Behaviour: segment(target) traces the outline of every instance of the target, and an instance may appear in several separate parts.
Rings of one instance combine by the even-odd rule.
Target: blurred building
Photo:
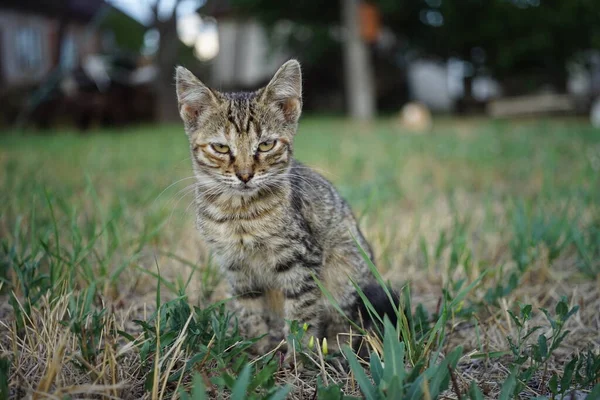
[[[97,14],[104,4],[104,0],[3,0],[0,5],[0,90],[6,90],[15,87],[37,84],[48,75],[52,68],[58,65],[73,69],[86,55],[97,53],[101,44],[101,38],[98,31],[88,38],[84,33],[86,25]]]
[[[209,0],[201,7],[201,12],[217,19],[218,23],[217,27],[219,44],[218,45],[219,50],[212,62],[212,72],[211,83],[225,90],[248,88],[253,89],[269,80],[278,67],[290,57],[282,47],[274,48],[269,40],[266,28],[256,20],[236,13],[227,0]]]
[[[101,0],[3,0],[0,5],[0,125],[28,122],[41,127],[48,127],[62,121],[84,128],[95,122],[120,124],[126,122],[152,119],[152,92],[149,87],[156,74],[151,65],[147,65],[139,53],[146,28],[135,20]]]

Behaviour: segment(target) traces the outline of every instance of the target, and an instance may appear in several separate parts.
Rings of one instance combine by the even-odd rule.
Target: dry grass
[[[464,394],[473,380],[488,398],[496,398],[510,370],[511,356],[481,358],[476,356],[508,350],[507,336],[515,337],[518,331],[507,310],[518,311],[518,304],[532,304],[536,316],[527,325],[547,327],[538,333],[550,332],[541,308],[552,310],[563,295],[580,310],[567,323],[568,335],[541,372],[527,383],[522,398],[544,395],[552,372],[560,373],[572,355],[588,350],[600,352],[600,243],[593,242],[590,232],[600,229],[600,135],[577,121],[540,121],[521,124],[479,121],[447,121],[425,137],[396,131],[393,124],[384,122],[358,130],[339,120],[307,119],[298,138],[297,156],[330,177],[352,204],[377,255],[376,262],[385,278],[397,287],[410,283],[413,307],[421,303],[431,314],[439,310],[445,288],[452,297],[463,279],[466,285],[486,274],[462,304],[473,309],[469,317],[458,308],[447,323],[442,355],[459,345],[465,349],[443,398],[457,398],[456,390]],[[0,354],[11,361],[9,380],[10,398],[170,398],[176,387],[190,385],[189,375],[169,382],[169,377],[191,356],[185,346],[190,318],[165,350],[151,352],[153,360],[141,360],[140,348],[146,339],[135,320],[148,321],[157,306],[158,272],[161,278],[159,302],[163,303],[185,293],[187,303],[204,307],[222,297],[222,283],[196,233],[185,187],[192,181],[182,181],[160,194],[169,184],[190,175],[185,139],[179,128],[166,127],[153,131],[115,132],[81,137],[65,134],[54,136],[7,136],[0,139],[0,237],[3,241],[0,256]],[[303,372],[279,369],[275,380],[292,386],[291,398],[314,399],[317,375],[326,383],[339,383],[347,395],[361,395],[356,382],[339,361],[327,361],[319,351],[311,355],[315,364]],[[204,359],[194,368],[202,373],[211,395],[218,395],[210,380],[220,372],[212,359]],[[513,271],[519,279],[518,286],[488,305],[487,289],[505,285]],[[80,338],[94,338],[95,356],[87,357]],[[85,308],[74,304],[91,292],[89,313],[75,314]],[[556,242],[539,236],[544,227],[558,236]],[[520,269],[517,258],[523,253],[528,257],[526,269]],[[579,234],[585,239],[583,253],[572,238]],[[27,265],[35,265],[30,277],[17,274]],[[593,270],[581,267],[586,250]],[[143,385],[152,370],[156,377],[149,388]],[[83,333],[74,331],[73,321],[82,321]],[[124,332],[139,339],[135,345],[118,332]],[[105,310],[94,323],[91,310]],[[553,244],[567,242],[555,255]],[[12,292],[19,304],[8,302]],[[526,252],[517,254],[520,243]]]

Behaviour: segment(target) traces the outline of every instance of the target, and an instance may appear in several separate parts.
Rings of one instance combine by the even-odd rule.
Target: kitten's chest
[[[288,242],[285,226],[289,228],[291,222],[287,216],[278,209],[273,212],[260,218],[240,218],[215,220],[199,216],[198,223],[199,230],[213,252],[226,263],[240,264],[252,268],[263,268],[275,263],[277,255]]]
[[[269,249],[273,236],[277,234],[279,230],[274,226],[268,226],[269,224],[265,223],[266,226],[257,226],[257,224],[238,221],[218,224],[214,224],[209,221],[200,224],[200,230],[212,247],[222,251],[227,251],[244,253],[252,253],[256,251]]]

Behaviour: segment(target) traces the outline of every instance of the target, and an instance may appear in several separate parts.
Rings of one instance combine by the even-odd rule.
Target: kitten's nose
[[[244,171],[240,171],[236,172],[236,177],[237,175],[238,179],[245,183],[247,183],[251,180],[254,175],[252,171],[250,170],[242,170]]]

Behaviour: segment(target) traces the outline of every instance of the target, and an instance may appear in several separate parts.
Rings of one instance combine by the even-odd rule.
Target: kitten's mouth
[[[250,193],[255,191],[259,189],[255,186],[251,186],[247,184],[240,184],[236,189],[241,192],[246,193]]]
[[[245,183],[240,181],[235,183],[230,186],[233,191],[241,194],[246,195],[253,194],[259,191],[263,186],[262,182],[256,182],[253,180]]]

